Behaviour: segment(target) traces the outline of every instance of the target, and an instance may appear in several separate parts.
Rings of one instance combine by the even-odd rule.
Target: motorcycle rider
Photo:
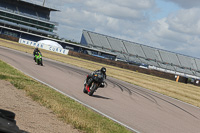
[[[33,52],[33,54],[35,62],[36,62],[36,59],[35,54],[36,56],[39,52],[42,56],[42,54],[38,48],[39,47],[36,47]]]
[[[84,83],[88,86],[90,86],[92,84],[93,80],[93,77],[92,79],[93,75],[95,75],[97,73],[102,73],[103,74],[103,78],[106,79],[107,74],[106,76],[106,69],[107,68],[103,67],[99,70],[97,70],[93,72],[88,75],[87,74],[86,83]],[[100,87],[104,87],[104,83],[101,83]]]

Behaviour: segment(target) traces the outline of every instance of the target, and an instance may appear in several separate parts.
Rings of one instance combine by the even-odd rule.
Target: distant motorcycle
[[[35,56],[35,60],[38,66],[39,65],[43,66],[42,56],[41,53],[37,52]]]
[[[99,73],[97,73],[93,75],[92,78],[89,79],[88,82],[92,82],[90,86],[88,86],[85,80],[83,92],[89,95],[90,96],[92,96],[95,91],[100,87],[102,88],[106,85],[105,84],[107,85],[105,81],[104,82],[103,74]]]

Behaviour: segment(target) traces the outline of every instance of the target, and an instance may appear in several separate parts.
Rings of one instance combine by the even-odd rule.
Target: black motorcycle
[[[105,86],[106,82],[104,80],[104,75],[101,73],[96,73],[92,76],[93,77],[89,79],[88,82],[90,85],[87,85],[87,84],[85,80],[83,92],[87,94],[87,92],[89,96],[92,96],[95,91],[100,87],[103,88]]]

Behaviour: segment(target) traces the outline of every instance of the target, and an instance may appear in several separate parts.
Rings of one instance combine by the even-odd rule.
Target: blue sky
[[[152,21],[164,18],[170,14],[179,10],[180,10],[180,7],[176,4],[172,2],[168,2],[163,0],[156,0],[156,5],[159,9],[160,11],[156,14],[151,14],[151,20],[154,20]]]
[[[200,1],[196,0],[127,0],[81,0],[59,0],[59,2],[52,0],[46,0],[45,6],[46,5],[57,9],[61,12],[51,12],[51,20],[59,23],[57,34],[61,37],[59,38],[64,38],[78,42],[81,40],[82,30],[87,30],[123,39],[130,41],[139,43],[166,50],[191,56],[200,58],[200,18],[199,14],[200,10]],[[27,1],[36,3],[42,5],[43,0],[25,0]]]

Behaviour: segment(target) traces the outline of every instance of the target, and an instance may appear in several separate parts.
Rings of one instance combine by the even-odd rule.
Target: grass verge
[[[105,66],[107,69],[107,75],[116,78],[145,88],[154,91],[174,98],[180,100],[198,107],[200,107],[200,87],[189,84],[179,83],[167,79],[161,78],[154,76],[136,72],[125,69],[120,68],[103,64],[86,60],[75,57],[70,56],[68,55],[64,55],[49,51],[41,49],[43,56],[51,59],[70,64],[91,70],[96,70],[100,68],[100,66]],[[28,53],[32,54],[34,48],[30,46],[25,45],[2,39],[0,39],[0,45],[14,49]]]
[[[20,89],[25,90],[27,95],[31,97],[33,100],[50,109],[58,116],[58,118],[65,122],[74,126],[75,128],[88,133],[123,133],[127,133],[131,132],[124,127],[116,123],[111,120],[100,115],[80,104],[69,98],[50,88],[34,80],[20,72],[4,62],[3,63],[0,59],[0,78],[1,80],[5,80],[11,82],[16,88]]]

